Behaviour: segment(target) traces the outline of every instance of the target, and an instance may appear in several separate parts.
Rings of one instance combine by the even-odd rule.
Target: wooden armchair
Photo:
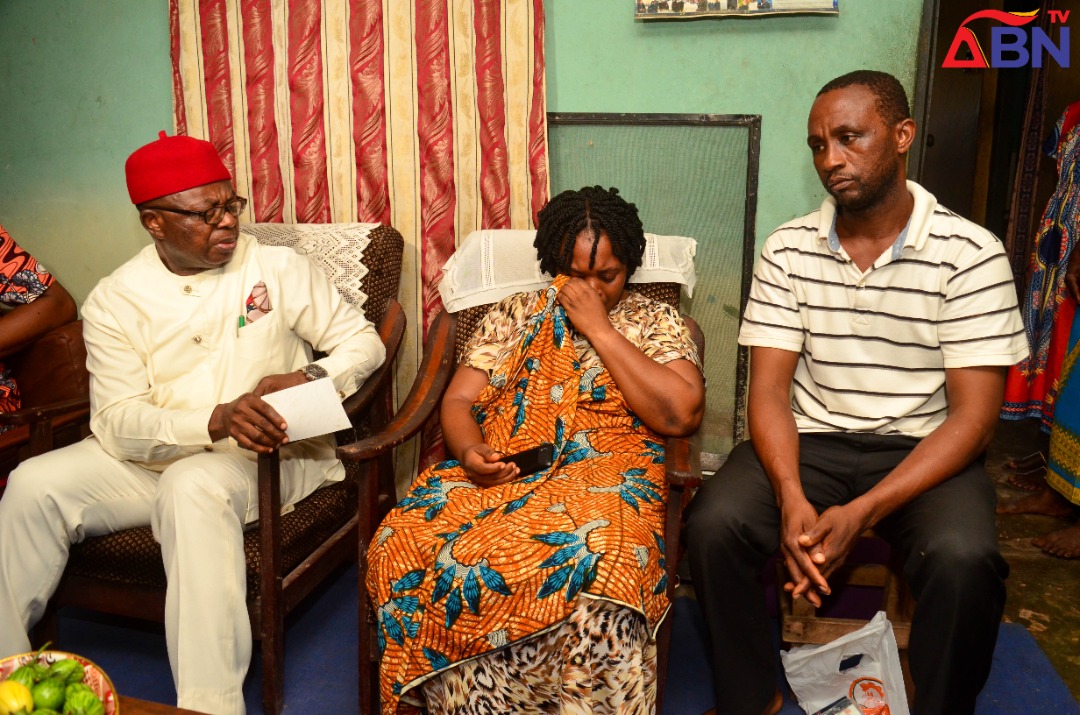
[[[410,392],[387,427],[378,434],[339,448],[338,455],[344,463],[365,464],[377,459],[414,436],[434,414],[467,342],[493,303],[468,308],[455,315],[444,311],[437,316],[430,330],[425,344],[423,361]],[[378,482],[370,472],[361,481],[361,525],[359,609],[359,676],[361,713],[379,712],[378,664],[379,656],[375,629],[376,625],[365,587],[366,548],[382,515],[378,500]],[[673,599],[677,580],[675,569],[677,561],[681,512],[688,499],[684,494],[684,485],[700,483],[700,443],[695,435],[688,438],[668,438],[665,448],[665,464],[670,491],[666,514],[665,561],[668,577],[668,596]],[[663,624],[658,637],[658,676],[657,711],[662,703],[671,629],[670,612]],[[680,287],[677,283],[631,284],[628,289],[677,306]],[[704,338],[696,323],[687,316],[683,316],[691,330],[700,354],[704,358]]]
[[[347,463],[345,480],[319,489],[282,516],[278,458],[276,454],[258,456],[259,525],[245,533],[248,608],[254,637],[261,641],[263,705],[266,713],[277,715],[282,709],[284,686],[284,617],[330,573],[357,558],[358,529],[357,494],[366,465]],[[380,430],[392,415],[391,377],[393,364],[404,333],[405,317],[397,298],[403,247],[403,237],[392,227],[351,224],[308,225],[256,224],[241,227],[264,243],[289,246],[310,255],[326,272],[344,296],[354,302],[363,297],[363,310],[376,325],[386,348],[386,361],[344,405],[354,427],[336,436],[340,444]],[[66,605],[163,622],[166,580],[160,549],[148,526],[89,539],[72,547],[65,573],[35,634],[35,640],[63,644],[56,631],[56,610]],[[379,461],[389,482],[389,494],[394,494],[388,454]]]
[[[777,589],[781,642],[785,647],[807,644],[825,644],[865,626],[869,619],[849,617],[830,612],[840,610],[834,607],[847,588],[872,588],[880,590],[880,610],[884,610],[893,628],[908,700],[914,699],[914,687],[908,662],[911,625],[915,607],[915,601],[903,572],[903,561],[899,554],[888,547],[884,540],[872,530],[867,530],[859,539],[847,561],[828,578],[834,592],[824,601],[822,613],[805,599],[793,599],[790,593],[781,588]],[[776,562],[777,585],[784,583],[788,577],[783,561]],[[889,557],[883,561],[879,552],[884,548],[888,551]]]
[[[50,331],[25,349],[5,359],[21,392],[23,407],[19,411],[0,415],[0,425],[11,426],[9,430],[0,434],[0,495],[2,495],[10,472],[19,463],[33,454],[40,454],[56,446],[65,446],[88,435],[87,417],[89,388],[85,347],[82,337],[82,322],[77,320]]]

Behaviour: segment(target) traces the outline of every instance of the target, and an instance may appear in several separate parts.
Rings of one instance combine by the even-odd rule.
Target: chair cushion
[[[72,546],[67,569],[69,573],[110,583],[164,589],[166,580],[160,547],[149,527],[138,527],[88,539]],[[294,509],[283,516],[281,521],[282,557],[285,573],[290,572],[356,513],[357,489],[355,479],[348,479],[320,488],[296,505]],[[257,528],[250,528],[245,533],[244,545],[247,564],[247,583],[249,599],[259,592],[260,559]]]
[[[447,311],[453,313],[475,306],[494,303],[514,293],[541,289],[550,284],[552,277],[541,271],[533,245],[535,230],[482,230],[470,233],[443,267],[439,290]],[[696,280],[693,259],[697,251],[694,238],[646,234],[646,246],[643,262],[630,279],[631,284],[656,283],[680,283],[691,297]]]

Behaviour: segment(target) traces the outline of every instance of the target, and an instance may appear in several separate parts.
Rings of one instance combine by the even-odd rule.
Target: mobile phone
[[[501,461],[516,464],[520,470],[520,476],[526,476],[550,467],[553,463],[554,447],[552,443],[542,443],[538,446],[512,455],[505,455]]]

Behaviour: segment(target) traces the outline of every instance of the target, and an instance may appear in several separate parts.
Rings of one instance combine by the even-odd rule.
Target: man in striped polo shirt
[[[712,638],[718,710],[723,715],[776,713],[782,704],[775,677],[776,660],[759,573],[768,557],[780,550],[791,580],[784,587],[815,604],[830,591],[828,577],[844,560],[861,533],[872,526],[900,550],[917,604],[909,644],[918,715],[970,714],[988,674],[1005,596],[1007,565],[999,553],[994,519],[995,491],[981,461],[996,424],[1006,369],[1028,354],[1010,268],[1001,244],[992,234],[944,208],[922,187],[906,180],[905,159],[916,133],[903,88],[894,77],[880,72],[857,71],[831,81],[818,93],[808,120],[808,141],[815,168],[829,195],[819,210],[781,226],[768,238],[758,264],[739,340],[752,348],[749,405],[750,441],[735,447],[723,468],[698,492],[688,520],[691,571]]]

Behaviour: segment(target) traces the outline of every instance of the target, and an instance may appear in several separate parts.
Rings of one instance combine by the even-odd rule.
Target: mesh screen
[[[736,411],[746,386],[737,384],[738,347],[737,342],[743,283],[752,260],[754,218],[747,207],[755,204],[758,132],[742,117],[712,117],[710,123],[671,124],[669,114],[666,120],[649,120],[650,115],[621,115],[616,123],[578,123],[572,115],[560,114],[549,118],[549,145],[552,194],[589,185],[617,186],[622,196],[637,205],[646,231],[694,237],[699,243],[696,257],[697,283],[692,300],[683,294],[680,308],[697,320],[706,337],[707,410],[703,427],[703,451],[725,455],[731,448],[736,430]]]

